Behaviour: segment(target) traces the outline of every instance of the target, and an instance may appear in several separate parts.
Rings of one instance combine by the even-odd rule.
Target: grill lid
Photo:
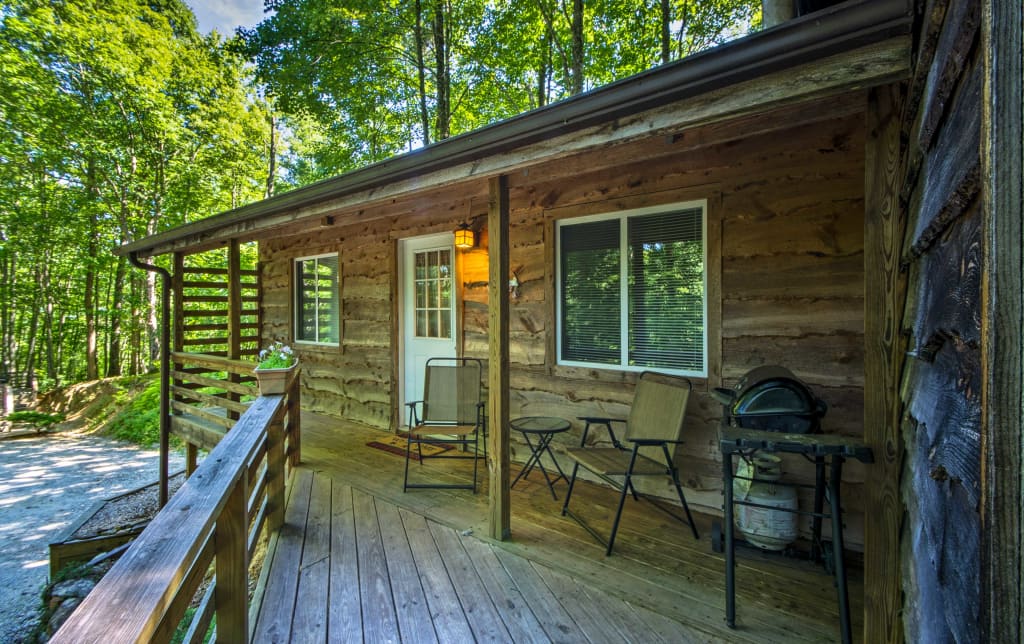
[[[828,409],[826,403],[815,396],[807,386],[785,367],[772,365],[755,368],[741,378],[734,389],[716,389],[712,395],[723,404],[730,419],[738,426],[796,433],[814,432],[818,430],[820,420]]]

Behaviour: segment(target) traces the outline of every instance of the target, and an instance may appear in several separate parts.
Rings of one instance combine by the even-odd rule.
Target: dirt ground
[[[48,544],[97,501],[154,481],[158,475],[158,452],[99,436],[71,433],[52,433],[43,435],[0,440],[0,642],[18,643],[31,633],[36,624],[40,593],[48,577]],[[183,459],[172,453],[171,470],[181,469]]]

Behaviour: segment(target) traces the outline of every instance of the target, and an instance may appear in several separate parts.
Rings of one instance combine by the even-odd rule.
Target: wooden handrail
[[[217,640],[221,642],[245,641],[248,637],[248,616],[246,576],[252,545],[256,540],[246,527],[253,523],[253,531],[279,529],[283,522],[285,495],[286,440],[290,451],[298,446],[299,380],[293,377],[286,395],[262,396],[256,399],[125,553],[51,639],[55,643],[168,641],[181,620],[209,565],[211,551],[215,562],[215,586],[193,619],[193,631],[209,623],[212,597],[217,609]],[[262,497],[249,508],[249,496]],[[258,464],[265,459],[265,472]],[[251,481],[254,472],[261,474]]]

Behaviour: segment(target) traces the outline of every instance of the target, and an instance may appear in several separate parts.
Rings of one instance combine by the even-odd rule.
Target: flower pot
[[[298,361],[294,364],[285,368],[276,368],[264,369],[257,367],[253,370],[258,382],[261,395],[272,395],[285,393],[293,375],[298,367]]]

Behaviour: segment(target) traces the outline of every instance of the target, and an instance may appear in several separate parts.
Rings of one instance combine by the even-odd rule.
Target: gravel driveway
[[[20,643],[35,627],[41,590],[48,579],[48,543],[97,501],[154,481],[158,476],[158,452],[103,437],[73,434],[50,434],[42,436],[0,440],[0,642]],[[171,470],[182,468],[183,458],[172,453]]]

